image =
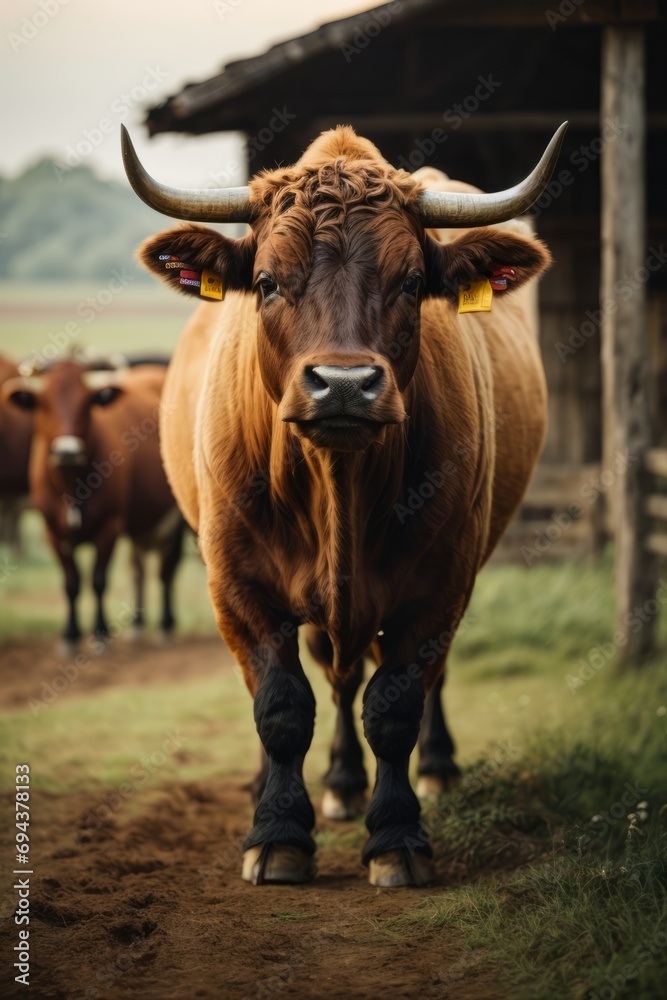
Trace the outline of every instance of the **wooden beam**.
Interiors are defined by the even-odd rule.
[[[417,134],[422,137],[437,128],[452,135],[460,133],[487,133],[515,131],[528,132],[549,132],[554,130],[566,119],[569,123],[569,131],[598,132],[600,125],[599,112],[593,111],[513,111],[493,113],[476,112],[467,118],[462,118],[456,131],[443,118],[443,112],[387,113],[366,113],[348,109],[344,115],[345,123],[351,125],[361,133],[372,132]],[[340,122],[341,114],[335,111],[328,115],[320,115],[312,119],[312,132],[316,133],[333,127]],[[648,130],[667,131],[667,112],[655,112],[648,115],[646,121]]]
[[[646,497],[644,508],[645,512],[648,517],[663,520],[667,520],[667,495],[654,494]]]
[[[667,534],[653,533],[646,538],[645,544],[645,548],[647,552],[658,557],[667,558]]]
[[[653,475],[667,478],[667,449],[650,449],[647,454],[645,463],[647,472]]]
[[[627,643],[619,647],[619,655],[624,663],[636,665],[641,657],[653,650],[655,616],[650,616],[639,632],[630,631],[627,624],[634,610],[654,598],[657,583],[654,560],[644,547],[645,520],[643,496],[645,490],[645,460],[651,444],[649,390],[648,341],[646,317],[646,282],[641,280],[630,297],[619,292],[628,275],[646,271],[645,204],[645,65],[644,32],[641,27],[607,27],[602,31],[601,122],[609,118],[628,125],[621,135],[603,148],[601,167],[602,202],[601,217],[601,283],[604,457],[604,469],[614,470],[614,482],[609,492],[615,539],[616,630],[627,636]]]

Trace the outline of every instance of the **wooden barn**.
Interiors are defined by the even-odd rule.
[[[646,474],[667,473],[666,453],[649,449],[667,445],[667,73],[667,3],[663,0],[551,0],[552,7],[526,0],[396,0],[281,43],[256,56],[231,63],[210,79],[189,85],[147,114],[149,133],[239,131],[247,136],[248,172],[294,161],[319,131],[346,122],[373,141],[393,164],[411,170],[427,163],[490,191],[508,187],[534,165],[556,127],[567,118],[570,124],[556,175],[532,214],[557,263],[540,285],[541,343],[550,391],[550,427],[543,459],[526,502],[505,543],[503,556],[526,561],[595,552],[607,534],[626,529],[635,541],[650,536],[652,550],[667,555],[666,539],[643,519],[666,514],[659,481],[646,489]],[[643,559],[636,552],[629,576],[635,579]],[[631,456],[623,470],[618,454]],[[575,506],[569,525],[562,515]]]

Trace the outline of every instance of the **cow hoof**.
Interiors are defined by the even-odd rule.
[[[435,880],[435,867],[431,859],[419,854],[412,854],[406,849],[400,849],[383,854],[371,859],[369,863],[369,884],[385,888],[416,887],[427,885]]]
[[[364,815],[366,810],[366,798],[363,792],[354,794],[347,797],[332,789],[326,789],[323,796],[321,810],[324,817],[331,820],[338,821],[352,820]]]
[[[74,658],[80,651],[80,640],[62,639],[58,641],[56,649],[57,656],[62,659],[67,659]]]
[[[442,778],[435,775],[422,775],[418,777],[416,788],[416,794],[418,798],[424,800],[431,799],[450,792],[455,788],[459,780],[459,776],[453,773],[446,778]]]
[[[161,647],[165,647],[171,644],[173,637],[173,632],[170,630],[160,629],[156,637],[156,645]]]
[[[266,883],[302,883],[311,880],[317,871],[313,857],[293,845],[268,843],[252,847],[243,853],[242,878],[254,885],[260,885]]]
[[[139,643],[143,639],[144,635],[144,625],[134,623],[130,628],[128,638],[130,643]]]
[[[446,793],[448,789],[447,782],[441,778],[435,775],[423,775],[418,778],[416,788],[416,794],[419,799],[428,799],[439,796]]]

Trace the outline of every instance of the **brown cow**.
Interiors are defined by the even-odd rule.
[[[32,430],[32,420],[30,414],[18,411],[8,403],[0,392],[0,541],[11,544],[16,549],[19,545],[18,520],[21,511],[26,504],[29,491],[28,468]],[[0,388],[10,379],[17,378],[19,371],[17,365],[5,356],[0,355]]]
[[[545,423],[545,385],[535,333],[529,281],[548,266],[549,252],[521,225],[499,226],[534,203],[548,181],[565,127],[560,129],[532,174],[514,189],[491,195],[459,190],[426,190],[409,174],[391,168],[372,144],[345,127],[320,135],[294,167],[264,173],[233,192],[181,192],[162,187],[146,174],[124,134],[125,167],[136,192],[158,210],[187,219],[250,221],[250,233],[237,241],[192,223],[162,233],[144,242],[139,255],[146,266],[178,291],[204,298],[177,347],[167,380],[162,428],[166,469],[180,505],[199,537],[219,629],[239,661],[254,702],[256,725],[269,761],[265,783],[244,850],[243,877],[250,881],[302,881],[313,875],[313,814],[301,770],[313,733],[315,702],[299,658],[297,628],[307,624],[311,650],[327,671],[340,711],[329,784],[343,802],[361,790],[366,780],[350,709],[368,651],[379,666],[364,691],[363,731],[377,759],[377,777],[366,819],[371,836],[362,852],[374,885],[423,884],[432,877],[431,851],[408,775],[409,758],[418,738],[426,693],[437,687],[453,635],[469,601],[476,577],[520,502],[541,448]],[[422,773],[442,782],[452,770],[451,747],[438,699],[430,698],[422,747]],[[496,288],[493,309],[457,315],[456,301]],[[438,239],[424,229],[475,226]]]
[[[180,559],[184,524],[168,485],[160,459],[158,425],[160,398],[165,376],[165,367],[145,366],[122,371],[91,371],[73,361],[60,361],[40,375],[22,376],[8,381],[3,388],[5,398],[20,410],[33,412],[34,428],[30,465],[31,500],[45,518],[50,543],[63,568],[70,613],[63,638],[73,644],[81,637],[76,605],[81,579],[74,556],[76,546],[90,541],[97,550],[92,582],[98,603],[94,634],[102,640],[110,633],[102,606],[109,563],[118,537],[126,533],[132,542],[136,590],[135,627],[143,626],[143,552],[156,547],[161,553],[160,577],[163,583],[162,631],[169,633],[174,625],[171,594],[174,575]]]

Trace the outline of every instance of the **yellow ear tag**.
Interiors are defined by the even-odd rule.
[[[225,297],[221,278],[215,274],[207,270],[203,270],[201,279],[200,292],[201,296],[212,299],[221,300]]]
[[[489,279],[484,279],[479,281],[463,285],[459,287],[458,296],[458,314],[464,313],[486,311],[490,311],[492,306],[493,290]]]

